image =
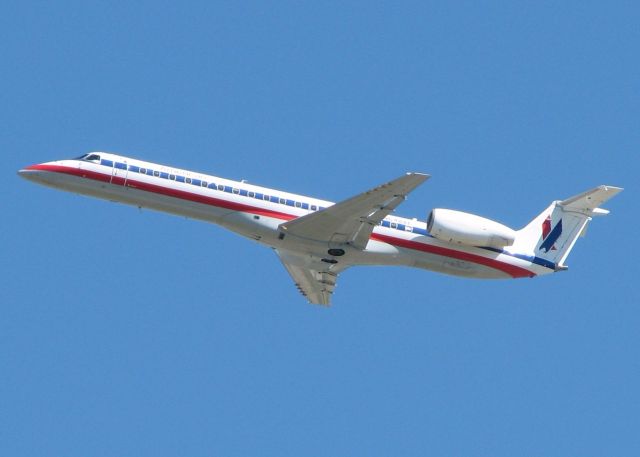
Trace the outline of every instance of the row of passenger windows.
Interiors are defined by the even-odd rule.
[[[105,166],[112,167],[138,173],[202,187],[257,199],[313,211],[325,209],[325,207],[313,205],[306,203],[260,193],[231,187],[220,184],[210,183],[206,181],[163,172],[133,165],[128,165],[124,163],[103,159],[96,155],[87,155],[78,158],[84,160],[100,160],[100,164]],[[382,220],[379,225],[388,228],[427,235],[427,230],[409,226],[404,224]]]
[[[379,225],[389,228],[409,232],[422,234],[427,236],[427,230],[423,229],[395,222],[391,222],[383,219]]]
[[[153,176],[174,181],[234,194],[271,202],[308,210],[315,211],[325,209],[325,207],[292,200],[237,188],[220,184],[210,183],[207,181],[194,178],[191,178],[133,165],[129,165],[119,162],[114,162],[110,160],[102,159],[99,164],[106,166],[118,168],[123,170],[127,169],[132,172]]]

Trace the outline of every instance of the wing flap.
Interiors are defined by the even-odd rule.
[[[309,256],[303,256],[280,250],[276,250],[284,266],[288,271],[300,293],[307,298],[310,303],[326,306],[330,306],[331,302],[331,298],[336,286],[339,271],[335,265],[325,264],[319,261],[315,261]]]

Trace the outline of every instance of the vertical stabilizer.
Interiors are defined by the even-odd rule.
[[[585,234],[587,226],[594,216],[605,215],[610,212],[598,207],[624,189],[611,186],[602,185],[598,187],[562,201],[555,201],[524,228],[518,231],[514,247],[517,251],[531,253],[535,256],[553,263],[558,271],[568,268],[563,264],[579,236]]]

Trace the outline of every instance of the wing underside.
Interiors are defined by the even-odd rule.
[[[301,294],[306,297],[310,303],[328,306],[331,304],[331,297],[335,289],[338,275],[344,268],[324,263],[314,259],[310,256],[300,255],[281,250],[275,250],[283,264],[289,273]]]
[[[336,286],[338,274],[349,266],[341,256],[346,252],[341,246],[359,250],[365,249],[374,228],[404,200],[409,192],[428,179],[428,175],[417,173],[408,173],[401,177],[324,209],[281,224],[279,228],[286,243],[287,237],[294,237],[296,250],[276,249],[278,255],[300,291],[311,303],[329,306]],[[339,260],[333,257],[332,250],[343,254],[335,254]]]

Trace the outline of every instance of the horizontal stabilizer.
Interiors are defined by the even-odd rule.
[[[562,207],[564,211],[577,212],[582,213],[588,216],[604,215],[609,214],[607,210],[600,209],[599,206],[616,195],[624,189],[612,186],[601,185],[593,189],[559,202],[558,204]]]

